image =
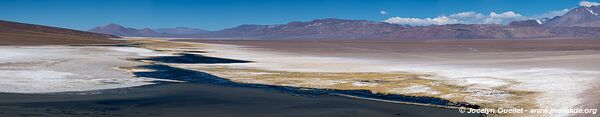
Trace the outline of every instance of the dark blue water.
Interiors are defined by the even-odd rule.
[[[159,62],[170,63],[177,63],[196,64],[208,64],[227,63],[247,63],[252,61],[237,60],[233,59],[221,58],[211,57],[194,54],[179,54],[179,56],[165,56],[153,57],[137,59],[135,60],[147,60]]]

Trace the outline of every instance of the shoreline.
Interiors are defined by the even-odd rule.
[[[27,115],[50,116],[74,116],[97,115],[128,116],[173,116],[198,115],[229,116],[288,116],[292,115],[297,116],[396,116],[400,115],[407,116],[472,116],[474,117],[482,115],[472,114],[462,114],[454,109],[445,109],[432,107],[403,104],[397,104],[329,95],[311,96],[305,96],[293,95],[282,92],[275,92],[262,89],[233,87],[226,87],[214,85],[180,83],[172,84],[151,85],[134,88],[127,88],[106,90],[101,94],[84,95],[72,94],[0,94],[0,99],[7,101],[13,99],[26,100],[19,102],[9,102],[11,103],[0,102],[0,115],[5,116],[20,116]],[[161,109],[166,109],[171,111],[161,111]],[[284,113],[271,113],[275,111]]]
[[[130,101],[117,101],[120,100],[131,100],[128,98],[145,98],[154,94],[156,90],[165,93],[171,91],[162,91],[165,89],[156,87],[170,87],[189,86],[194,87],[198,86],[203,87],[208,86],[218,88],[210,90],[218,92],[226,93],[230,92],[222,88],[228,89],[232,88],[236,89],[253,90],[261,92],[266,92],[287,97],[304,98],[314,100],[320,100],[322,98],[339,100],[335,98],[347,100],[363,100],[352,103],[380,103],[386,105],[408,106],[411,108],[394,108],[403,110],[397,112],[403,115],[426,116],[436,116],[442,110],[447,110],[441,112],[439,116],[481,116],[477,114],[465,114],[459,113],[454,109],[450,109],[440,108],[439,106],[391,103],[382,101],[368,100],[329,94],[327,90],[319,89],[307,90],[300,88],[274,86],[266,85],[242,84],[231,82],[222,82],[223,79],[215,79],[215,81],[207,81],[205,77],[201,79],[195,79],[201,82],[164,82],[151,85],[147,85],[135,87],[112,89],[107,89],[92,91],[67,92],[43,94],[32,94],[0,93],[0,99],[10,102],[0,101],[0,115],[11,115],[11,113],[21,115],[28,112],[21,112],[24,110],[34,109],[31,115],[68,115],[72,116],[87,115],[91,113],[97,114],[126,116],[133,115],[139,116],[140,113],[121,112],[121,109],[115,110],[105,110],[101,109],[107,100],[113,105],[105,108],[119,108],[113,104],[126,103]],[[97,105],[95,106],[85,106],[84,109],[75,109],[68,107],[63,107],[57,108],[56,105],[71,105],[81,103],[88,103],[85,105]],[[175,88],[175,90],[190,90],[183,92],[195,91],[202,88]],[[150,115],[143,116],[164,116],[165,113],[150,113]],[[28,107],[29,104],[36,104],[35,108]],[[430,113],[434,111],[420,112],[424,110],[433,110],[437,113]],[[144,100],[135,99],[134,104]],[[160,105],[173,103],[173,102],[162,102]],[[125,110],[136,110],[141,107],[134,108]],[[268,97],[270,96],[262,94],[261,97]],[[399,114],[384,115],[387,116],[394,116]],[[167,96],[173,95],[172,94],[160,94]],[[247,96],[258,95],[251,93]],[[409,113],[403,113],[401,112],[412,111]],[[233,96],[237,99],[240,96]],[[149,104],[154,101],[149,100]],[[165,70],[159,69],[158,72]],[[180,95],[183,93],[174,93]],[[14,98],[19,100],[10,100]],[[177,98],[169,100],[177,100]],[[364,104],[359,105],[364,107]],[[246,95],[248,92],[244,92]],[[92,108],[91,110],[86,108]]]
[[[7,111],[1,111],[0,115],[6,115],[17,114],[22,117],[24,113],[32,113],[24,115],[77,115],[101,112],[107,114],[105,110],[99,109],[86,110],[68,109],[65,112],[64,107],[54,107],[54,105],[65,105],[65,108],[72,103],[85,103],[106,100],[111,100],[123,98],[130,98],[132,97],[141,98],[145,97],[139,95],[145,95],[149,92],[139,94],[135,94],[136,90],[158,90],[156,89],[144,89],[150,87],[163,87],[163,85],[175,86],[180,84],[189,85],[190,83],[173,82],[160,80],[154,80],[154,84],[139,86],[122,88],[85,91],[66,92],[31,94],[0,93],[0,98],[7,98],[5,102],[0,102],[0,107]],[[305,90],[308,88],[284,87],[267,85],[251,84],[240,84],[230,81],[228,82],[238,88],[248,88],[252,89],[263,90],[267,92],[276,91],[275,93],[286,95],[303,97],[315,100],[314,97],[322,97],[341,98],[339,99],[347,98],[361,100],[365,100],[359,102],[372,103],[390,103],[385,105],[393,104],[399,106],[410,106],[410,109],[403,108],[409,110],[423,108],[423,107],[439,111],[449,109],[440,115],[445,115],[451,113],[457,113],[456,109],[452,109],[436,107],[431,105],[427,106],[411,104],[402,104],[353,98],[330,94],[332,92],[336,92],[336,91],[324,89],[317,89]],[[24,105],[28,105],[31,104],[40,105],[40,108],[45,108],[47,109],[38,110],[34,110],[34,112],[22,112],[25,110],[35,109]],[[346,92],[361,94],[366,94],[375,95],[368,91],[343,91]],[[423,113],[414,111],[410,113],[403,113],[410,115],[414,114],[425,115],[436,115],[431,113]],[[144,72],[153,72],[143,70],[141,71],[132,71],[135,75]],[[416,97],[416,99],[421,99],[430,100],[435,98],[423,97]],[[124,96],[119,96],[114,94],[128,94]],[[457,116],[467,116],[464,114],[457,114]],[[100,96],[104,98],[93,98],[96,96]],[[153,70],[154,73],[161,70]],[[15,98],[20,97],[17,99],[10,100],[11,98]],[[87,108],[99,108],[91,106]],[[127,115],[132,113],[120,113]],[[100,107],[102,105],[92,104]],[[229,86],[218,86],[221,87],[231,87]],[[98,45],[102,47],[107,45]],[[149,79],[153,77],[145,77]],[[173,102],[165,102],[169,104]],[[407,97],[400,96],[400,97],[407,98]],[[48,111],[48,113],[44,112],[43,111]],[[63,97],[60,99],[56,98]],[[398,111],[402,112],[406,111]]]
[[[383,94],[366,90],[345,90],[335,89],[321,88],[303,87],[287,86],[267,84],[262,84],[239,82],[233,81],[227,78],[221,78],[223,80],[227,80],[222,82],[228,82],[230,84],[254,87],[279,87],[288,90],[291,88],[298,90],[293,92],[303,91],[301,89],[307,89],[315,91],[315,93],[320,92],[320,93],[327,92],[326,94],[334,94],[338,93],[347,97],[352,94],[345,94],[342,92],[365,92],[363,93],[355,93],[359,95],[353,95],[354,97],[367,98],[379,100],[386,100],[392,102],[416,105],[437,107],[450,108],[456,109],[459,107],[475,108],[479,108],[479,106],[463,102],[456,102],[434,97],[428,96],[414,96],[398,94],[391,94],[389,93]],[[209,53],[201,49],[197,51],[202,51],[199,53],[194,52],[190,53],[189,51],[196,51],[195,49],[189,50],[183,49],[185,50],[178,50],[182,52],[171,52],[176,56],[156,56],[143,58],[133,59],[141,62],[145,62],[157,65],[159,65],[156,63],[176,64],[201,65],[216,64],[223,65],[235,63],[253,63],[253,61],[249,61],[241,59],[223,58],[213,57],[202,55]],[[439,100],[445,103],[445,104],[440,103],[434,104],[426,102],[419,102],[409,101],[412,99],[404,100],[399,100],[389,97],[417,98],[415,99],[420,100],[424,99],[433,100]],[[189,70],[186,72],[195,72],[210,75],[210,73],[206,73],[202,70],[194,70],[189,68],[173,66],[169,65],[160,65],[163,66],[167,66],[183,70]],[[168,78],[168,80],[174,80],[190,82],[185,80],[192,80],[188,78],[176,79]],[[168,50],[154,49],[146,47],[146,49],[150,49],[156,51],[172,51]],[[161,71],[156,69],[143,67],[141,68],[146,69],[151,69],[152,72]],[[219,76],[213,76],[211,77],[220,78]],[[152,78],[156,78],[158,77],[146,76]],[[454,104],[454,106],[448,105],[446,104]],[[139,44],[140,46],[144,46],[144,44]],[[192,73],[185,73],[188,74],[194,74]],[[218,62],[220,62],[226,63],[224,64]],[[170,74],[169,72],[164,74]],[[154,66],[152,65],[146,65],[149,66]]]
[[[235,87],[242,87],[255,88],[269,90],[274,90],[293,94],[294,95],[311,95],[315,96],[322,95],[340,95],[346,97],[386,102],[396,102],[404,104],[408,104],[422,106],[438,107],[445,108],[456,109],[462,107],[478,109],[479,106],[461,102],[453,102],[433,97],[425,97],[391,94],[379,94],[364,90],[347,90],[325,89],[314,88],[296,87],[282,86],[270,85],[256,84],[240,83],[206,73],[196,71],[173,67],[167,65],[153,64],[154,65],[137,66],[146,69],[151,69],[154,71],[148,72],[133,72],[138,77],[145,77],[163,79],[180,81],[184,81],[186,83],[207,83],[211,84]],[[167,74],[186,74],[185,76],[175,75],[164,76]],[[154,76],[151,74],[156,74],[159,76]],[[163,82],[167,84],[172,82]],[[163,83],[157,83],[158,86]]]
[[[392,64],[403,64],[402,62],[398,63],[389,62],[375,63],[371,61],[359,59],[340,59],[332,57],[328,57],[320,58],[309,55],[299,56],[305,58],[310,61],[314,59],[315,62],[323,62],[336,61],[340,63],[351,61],[354,61],[351,65],[325,63],[321,66],[311,66],[314,63],[304,64],[309,66],[310,70],[301,68],[304,66],[298,66],[294,64],[303,64],[303,61],[296,61],[293,57],[291,53],[271,53],[269,49],[265,52],[269,54],[259,53],[257,54],[256,51],[262,51],[261,48],[252,47],[250,48],[246,47],[240,48],[240,46],[231,46],[227,45],[223,46],[219,45],[198,43],[163,41],[164,40],[145,40],[151,42],[146,45],[138,43],[144,40],[133,40],[138,44],[128,45],[130,44],[116,45],[123,47],[133,46],[137,48],[144,48],[149,50],[153,50],[162,54],[149,52],[145,52],[146,50],[120,50],[135,53],[142,57],[148,57],[146,58],[168,55],[173,58],[162,60],[169,60],[180,56],[201,55],[205,57],[224,58],[234,58],[232,59],[222,59],[216,61],[229,61],[237,59],[245,61],[258,61],[258,62],[226,64],[215,63],[207,62],[211,65],[207,67],[200,67],[187,62],[173,63],[167,63],[170,61],[166,61],[168,66],[202,72],[208,70],[207,74],[214,74],[218,77],[226,79],[230,82],[246,84],[250,85],[255,84],[260,87],[268,87],[272,86],[277,87],[296,87],[300,88],[305,86],[270,84],[267,82],[257,82],[246,78],[253,78],[252,75],[268,75],[273,73],[284,74],[290,74],[307,73],[308,75],[315,74],[322,74],[343,75],[349,73],[360,73],[366,69],[373,70],[365,72],[368,73],[372,72],[379,73],[383,69],[394,71],[407,71],[404,73],[419,73],[428,74],[432,72],[436,73],[435,69],[442,68],[437,64],[430,64],[430,66],[439,66],[434,68],[420,66],[421,69],[407,69],[402,67],[385,67],[377,68],[377,65]],[[523,82],[527,83],[527,77],[522,77],[526,79],[503,79],[502,77],[511,76],[512,72],[506,72],[505,76],[498,78],[492,78],[474,79],[474,81],[469,81],[473,78],[463,78],[465,79],[469,79],[466,83],[474,82],[478,86],[485,86],[495,88],[493,87],[508,88],[518,86],[523,86]],[[542,57],[552,57],[556,55],[560,55],[559,59],[538,59],[541,60],[551,61],[560,60],[567,60],[592,59],[596,57],[594,54],[583,56],[583,58],[576,54],[587,54],[597,52],[594,50],[587,50],[585,51],[574,51],[578,53],[574,53],[566,50],[566,56],[561,55],[563,52],[552,54],[542,54]],[[502,95],[511,93],[518,94],[532,95],[532,97],[545,96],[541,98],[523,98],[526,99],[535,99],[534,103],[537,101],[547,101],[552,98],[547,96],[547,94],[542,95],[537,93],[521,92],[509,92],[512,90],[500,90],[501,92],[495,92],[490,89],[491,94],[497,93]],[[385,100],[378,100],[382,97],[377,98],[362,97],[354,97],[342,94],[338,94],[337,96],[349,98],[354,98],[373,101],[389,103],[394,103],[393,101]],[[358,94],[364,93],[364,94],[368,93],[372,96],[379,93],[363,89],[355,89],[351,88],[349,92],[358,91]],[[353,67],[353,69],[345,69],[350,71],[344,72],[334,71],[326,71],[334,68],[339,65],[347,67],[345,68]],[[439,75],[447,77],[447,73],[445,74],[436,74],[432,76],[425,76],[426,79],[433,81],[441,79]],[[584,77],[588,77],[579,73],[579,71],[570,71],[569,74],[557,74],[555,78],[561,79],[563,75],[581,75]],[[558,69],[539,69],[541,73],[563,73]],[[453,60],[441,61],[442,62],[452,62],[452,64],[474,63],[474,65],[488,61],[466,62],[456,62]],[[336,88],[316,87],[310,86],[304,89],[331,90],[340,90]],[[250,73],[252,74],[233,75],[226,73],[228,69],[242,73]],[[291,62],[293,66],[283,68],[283,66],[263,66],[266,65],[280,65],[286,62]],[[362,84],[377,83],[381,82],[381,80],[361,80]],[[132,70],[130,69],[127,71],[136,72],[146,72],[155,71],[157,70],[143,69]],[[515,56],[518,62],[523,58],[528,62],[530,58],[527,56]],[[154,60],[148,59],[127,59],[130,60],[139,60],[147,63]],[[520,70],[513,68],[503,68],[502,70],[498,69],[494,71],[513,70]],[[530,72],[539,72],[534,69],[522,73],[526,74],[523,76],[532,77],[526,75]],[[465,66],[465,68],[450,70],[464,70],[469,71],[471,66]],[[561,103],[555,103],[555,105],[569,105],[570,102],[563,102]],[[567,87],[570,88],[577,88],[583,90],[587,90],[584,88],[578,88],[586,85],[578,85],[578,87]],[[292,59],[292,61],[283,61],[278,59],[281,58]],[[462,76],[457,72],[454,71],[450,72],[456,76]],[[211,66],[223,66],[226,68],[211,68]],[[499,82],[481,82],[486,80],[490,80],[499,81]],[[500,60],[505,58],[498,58],[501,63],[504,61],[514,61],[512,60]],[[275,59],[264,62],[269,57],[274,57]],[[440,96],[417,96],[418,97],[432,97],[437,98]],[[591,80],[590,78],[577,79],[583,81]],[[323,72],[316,72],[311,70],[327,70]],[[570,81],[568,82],[560,82],[563,83],[578,83],[574,81]],[[594,74],[595,72],[592,71],[588,72],[580,72],[583,73],[587,73]],[[537,77],[547,76],[549,75],[539,74]],[[336,91],[331,91],[326,95],[331,95]],[[422,69],[428,69],[434,71],[423,71]],[[178,53],[185,53],[181,55],[172,55]],[[530,60],[538,61],[537,57]],[[239,51],[235,49],[250,49]],[[253,56],[245,56],[249,54],[256,54]],[[408,55],[414,57],[422,57],[421,55],[417,56]],[[473,54],[477,55],[477,53],[469,53],[469,56]],[[154,59],[158,61],[166,62],[159,59]],[[220,73],[219,69],[226,70]],[[534,54],[536,52],[527,52],[530,54]],[[553,102],[553,99],[548,102],[543,102],[546,103]],[[490,108],[487,106],[483,106],[483,108]],[[457,80],[464,80],[461,77]],[[554,107],[552,106],[541,106],[544,107]],[[96,45],[99,46],[108,46],[106,45]],[[560,71],[551,72],[554,70],[558,70]],[[411,105],[420,105],[418,104],[408,104]],[[325,53],[330,50],[324,50]],[[592,63],[590,68],[594,67]],[[484,85],[478,84],[476,83],[483,83]],[[484,84],[486,83],[495,83],[493,84]],[[590,98],[581,98],[585,100]],[[495,66],[496,63],[490,64]],[[569,96],[570,99],[575,97]],[[460,101],[451,101],[454,102],[462,102]],[[566,65],[570,63],[562,63]],[[412,64],[417,66],[420,64]],[[509,91],[507,93],[501,91]],[[382,93],[386,95],[390,93]],[[296,94],[288,94],[292,96]],[[575,105],[579,103],[571,103]],[[499,56],[504,54],[499,53]],[[496,56],[494,52],[492,55]],[[480,56],[484,58],[485,60],[485,56]],[[222,52],[226,49],[225,53]],[[374,67],[370,65],[376,65]],[[159,83],[158,85],[164,85]],[[476,89],[475,92],[480,89]],[[338,56],[334,54],[333,56]]]
[[[495,89],[499,88],[519,94],[523,94],[531,96],[516,96],[516,98],[522,98],[524,102],[531,102],[532,108],[576,108],[583,105],[595,103],[581,101],[593,99],[595,94],[581,92],[588,90],[593,90],[590,83],[597,82],[600,77],[600,64],[594,61],[600,59],[599,52],[600,40],[519,40],[515,42],[500,40],[469,41],[465,42],[458,40],[412,41],[282,41],[263,40],[259,41],[237,40],[175,40],[185,42],[206,44],[218,48],[209,51],[216,51],[207,55],[215,57],[237,58],[248,60],[265,62],[269,64],[230,65],[237,67],[246,67],[260,69],[279,70],[303,72],[314,72],[314,69],[323,70],[339,69],[330,66],[340,66],[336,63],[327,63],[321,67],[319,61],[345,61],[354,65],[342,65],[344,70],[357,71],[371,70],[378,71],[384,70],[416,72],[421,73],[431,73],[437,75],[429,79],[455,81],[451,84],[473,87],[472,86]],[[291,61],[299,64],[291,64],[277,61]],[[503,93],[494,91],[488,92],[483,90],[482,94],[489,93]],[[379,70],[369,69],[352,69],[352,68],[376,68]],[[530,91],[537,92],[532,94],[518,91]],[[552,116],[570,116],[563,114],[558,114]],[[352,59],[330,59],[336,57]],[[306,60],[296,60],[296,58],[306,58]],[[314,56],[321,57],[313,60]],[[375,61],[362,61],[375,59]],[[489,48],[485,46],[492,44]],[[281,64],[276,66],[271,64]],[[388,66],[378,68],[378,66]]]

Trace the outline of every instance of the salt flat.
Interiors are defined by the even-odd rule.
[[[195,42],[210,43],[212,48],[206,55],[255,61],[255,63],[232,64],[231,67],[253,68],[299,72],[392,72],[396,71],[414,73],[431,74],[432,76],[422,78],[445,81],[442,83],[465,87],[462,91],[471,95],[464,97],[464,101],[480,104],[493,103],[491,107],[509,107],[514,106],[532,108],[598,108],[599,100],[597,89],[594,89],[600,81],[600,55],[600,40],[488,40],[462,41],[458,40],[410,41],[277,41],[187,40]],[[428,87],[416,85],[408,88],[419,89],[413,91],[429,91]],[[516,99],[525,102],[531,102],[531,105],[509,105],[513,103],[519,103]],[[533,92],[525,96],[518,93],[509,93],[513,91]],[[569,114],[555,114],[551,116],[566,116]],[[442,95],[441,98],[449,98],[453,95]]]
[[[156,56],[171,56],[189,50],[194,50],[189,53],[204,51],[177,44],[179,48],[169,48],[173,42],[163,43],[149,43],[143,46],[154,45],[151,47],[167,47],[160,51],[134,47],[94,46],[0,46],[0,89],[2,96],[1,115],[12,116],[32,115],[51,116],[76,116],[94,114],[112,116],[184,115],[197,114],[221,115],[231,116],[250,115],[263,116],[275,110],[281,112],[289,112],[281,114],[297,116],[301,112],[300,116],[312,116],[316,113],[304,113],[308,111],[315,112],[319,115],[341,116],[345,115],[360,116],[397,116],[399,112],[406,116],[434,116],[438,115],[451,116],[481,116],[477,114],[463,114],[451,109],[381,102],[326,95],[315,97],[296,96],[264,89],[233,87],[199,83],[167,83],[159,85],[149,85],[154,81],[173,81],[171,80],[135,77],[129,72],[146,71],[154,70],[132,67],[149,64],[144,62],[132,61],[132,59]],[[259,105],[266,105],[249,113],[248,107],[255,107]],[[324,104],[329,109],[322,109]],[[172,110],[167,112],[163,111],[165,109]],[[254,73],[260,75],[267,73]],[[212,108],[217,105],[220,108]],[[196,46],[201,44],[191,44]]]
[[[128,87],[152,84],[150,81],[157,80],[149,78],[135,78],[127,71],[118,69],[118,67],[134,66],[143,64],[138,62],[128,61],[125,59],[145,55],[150,55],[153,51],[144,49],[127,47],[109,47],[89,46],[85,47],[79,46],[76,47],[72,46],[0,46],[0,74],[0,92],[19,93],[43,93],[96,90]]]

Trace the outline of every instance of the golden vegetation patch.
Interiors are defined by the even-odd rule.
[[[221,65],[184,65],[178,64],[173,66],[201,71],[229,79],[235,82],[272,85],[288,86],[312,88],[347,90],[368,90],[374,93],[389,94],[399,94],[415,96],[423,96],[440,98],[458,102],[467,102],[476,104],[488,108],[534,108],[535,104],[531,97],[536,95],[532,92],[522,91],[515,91],[500,89],[496,89],[474,88],[466,86],[460,86],[454,85],[443,80],[436,80],[426,79],[422,77],[430,77],[430,74],[419,74],[404,72],[370,72],[348,73],[344,72],[340,73],[330,72],[300,72],[278,71],[233,67]]]

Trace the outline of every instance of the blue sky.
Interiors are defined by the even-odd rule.
[[[182,26],[214,30],[232,27],[244,24],[280,24],[295,21],[307,21],[322,18],[358,19],[376,21],[385,21],[393,23],[436,24],[445,18],[456,19],[457,13],[470,13],[471,17],[465,17],[471,20],[477,15],[483,20],[490,16],[492,12],[509,16],[518,15],[522,17],[509,17],[520,19],[534,18],[553,11],[562,11],[566,9],[577,7],[581,1],[577,0],[0,0],[0,20],[4,20],[38,24],[85,30],[110,23],[116,23],[130,27],[139,28],[147,27],[152,28],[160,28]],[[467,19],[457,19],[459,23],[469,22],[478,23],[483,21],[461,21]],[[495,23],[503,23],[509,19],[501,19],[497,21],[493,19]]]

